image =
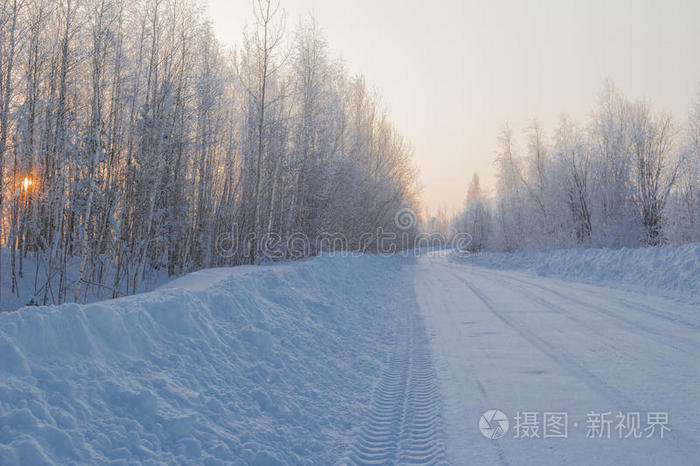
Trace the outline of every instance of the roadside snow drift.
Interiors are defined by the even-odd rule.
[[[513,253],[482,253],[454,258],[460,262],[502,270],[521,270],[533,272],[539,275],[597,284],[660,295],[693,303],[700,303],[700,244],[695,243],[676,247],[672,246],[634,249],[569,249],[545,251],[521,251]]]
[[[343,458],[369,409],[372,389],[378,379],[395,330],[393,320],[402,292],[387,292],[387,281],[413,284],[404,261],[371,257],[349,258],[324,257],[287,265],[211,270],[195,273],[151,293],[93,304],[21,309],[0,314],[0,465],[33,464],[160,462],[279,464],[304,462],[329,463]]]

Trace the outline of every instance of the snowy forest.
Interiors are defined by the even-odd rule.
[[[378,96],[367,87],[362,76],[352,75],[340,60],[330,59],[324,37],[312,18],[289,26],[279,5],[269,0],[257,0],[240,46],[231,51],[217,41],[199,3],[186,0],[1,0],[0,13],[0,190],[3,295],[29,295],[33,304],[83,302],[90,296],[106,298],[143,291],[149,278],[159,274],[178,275],[206,267],[260,262],[263,245],[281,259],[317,253],[317,244],[291,251],[284,247],[295,234],[313,238],[324,232],[342,233],[351,247],[372,248],[372,244],[360,244],[362,233],[381,227],[391,232],[397,210],[415,205],[416,187],[411,148],[394,129]]]
[[[536,120],[526,128],[521,140],[507,124],[501,132],[495,162],[497,181],[495,192],[490,194],[481,188],[478,175],[474,175],[468,189],[464,210],[454,219],[451,226],[456,231],[469,233],[472,237],[470,250],[512,251],[526,249],[586,247],[606,247],[615,248],[681,244],[700,241],[700,92],[685,123],[676,122],[671,115],[654,110],[648,102],[630,100],[609,80],[604,85],[589,121],[578,123],[567,117],[562,117],[551,138],[547,137],[544,129]]]

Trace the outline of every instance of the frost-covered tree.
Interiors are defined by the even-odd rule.
[[[481,187],[478,174],[474,173],[467,192],[465,210],[453,221],[453,228],[456,232],[469,234],[471,238],[468,248],[470,251],[477,252],[486,248],[489,242],[489,233],[491,220],[488,202]]]
[[[555,216],[560,226],[560,231],[564,238],[561,244],[566,246],[575,245],[587,246],[591,244],[593,228],[591,216],[591,148],[582,131],[578,128],[567,118],[562,118],[554,139],[555,158],[554,163],[555,178],[558,182],[554,183],[552,201],[559,208]]]
[[[633,106],[631,110],[631,155],[635,180],[632,198],[638,210],[644,230],[643,244],[648,245],[657,245],[664,242],[664,217],[667,199],[677,179],[679,166],[675,151],[675,129],[670,115],[653,115],[646,104],[640,103]]]
[[[605,82],[589,122],[579,125],[567,118],[563,118],[550,141],[536,122],[526,129],[524,156],[517,156],[516,141],[507,125],[499,137],[499,149],[495,161],[497,180],[495,196],[486,203],[491,209],[489,248],[510,251],[520,249],[583,246],[630,247],[657,245],[670,241],[678,243],[698,240],[698,173],[700,146],[700,99],[695,103],[685,132],[679,132],[670,115],[655,112],[647,102],[631,102],[610,82]],[[472,214],[468,204],[456,220],[459,229],[469,231],[464,221]]]
[[[500,148],[495,161],[497,172],[497,199],[494,207],[497,226],[494,230],[497,234],[496,247],[503,250],[512,251],[523,246],[526,234],[524,227],[526,221],[523,198],[524,190],[520,161],[515,152],[513,133],[506,124],[499,137],[499,144]]]
[[[363,234],[381,227],[391,228],[397,209],[414,206],[415,186],[410,147],[397,135],[377,97],[368,92],[362,77],[351,77],[341,63],[329,60],[324,39],[313,20],[301,22],[294,35],[284,35],[282,12],[273,1],[261,0],[254,2],[255,28],[233,52],[219,45],[195,0],[9,0],[0,3],[0,238],[11,259],[11,277],[0,280],[0,291],[32,296],[33,303],[56,303],[137,292],[148,288],[158,274],[177,275],[208,266],[231,265],[316,253],[315,245],[294,251],[284,249],[285,240],[300,234],[311,238],[323,232],[337,232],[358,245]],[[32,270],[25,268],[26,259],[31,258]]]
[[[670,194],[667,219],[667,223],[671,232],[671,239],[676,242],[683,242],[700,241],[700,91],[699,91],[689,113],[686,129],[682,133],[678,177],[676,188]]]

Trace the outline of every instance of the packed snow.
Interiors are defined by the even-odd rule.
[[[528,273],[495,270],[437,257],[421,257],[416,268],[416,292],[431,340],[445,418],[447,455],[450,464],[505,465],[615,465],[698,464],[700,450],[700,307],[636,292],[543,277]],[[509,422],[501,438],[487,438],[477,429],[486,410],[499,410]],[[559,429],[546,428],[544,413],[558,414]],[[654,420],[668,421],[654,425]]]

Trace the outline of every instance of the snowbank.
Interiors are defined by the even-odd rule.
[[[58,302],[60,274],[54,270],[51,280],[47,280],[45,265],[42,261],[37,262],[35,254],[29,253],[27,257],[22,258],[22,266],[20,270],[20,254],[16,253],[16,267],[15,271],[16,289],[13,293],[11,285],[12,279],[11,252],[9,248],[0,248],[0,311],[15,310],[31,303],[45,304],[54,304]],[[81,287],[80,301],[90,303],[107,299],[113,296],[114,270],[108,266],[102,272],[102,285],[97,285],[91,276],[92,282]],[[65,301],[73,301],[78,280],[81,256],[73,256],[67,259],[63,281]],[[167,276],[167,270],[147,270],[145,279],[138,284],[139,292],[150,291],[172,279]],[[126,291],[126,279],[122,279],[117,296],[124,296],[134,294],[133,290]]]
[[[322,257],[285,265],[200,271],[150,293],[93,304],[32,308],[0,313],[0,464],[141,463],[266,464],[313,462],[328,464],[341,457],[359,427],[394,332],[393,312],[405,297],[401,290],[388,291],[385,277],[392,276],[402,283],[413,284],[404,261],[373,257],[345,258]]]
[[[513,253],[483,253],[462,257],[452,256],[455,260],[475,265],[498,269],[531,271],[541,276],[554,277],[633,290],[650,292],[693,303],[700,303],[700,244],[696,243],[682,246],[669,246],[634,249],[572,249],[545,251],[521,251]]]

